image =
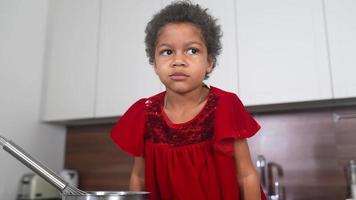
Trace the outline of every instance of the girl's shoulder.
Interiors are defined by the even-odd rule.
[[[236,101],[240,102],[240,100],[236,94],[232,92],[226,91],[216,87],[210,86],[210,89],[212,93],[220,99],[220,101]]]
[[[128,110],[121,116],[111,131],[111,136],[114,142],[122,149],[130,154],[134,156],[144,156],[144,133],[146,121],[147,109],[148,105],[152,104],[149,102],[158,102],[158,100],[164,96],[164,92],[162,92],[147,98],[142,98],[138,100],[130,106]]]
[[[209,86],[210,90],[216,95],[221,96],[236,96],[236,94],[232,92],[227,91],[213,86]]]
[[[146,101],[161,101],[163,99],[165,92],[164,90],[163,92],[161,92],[152,96],[151,96],[147,98],[146,97]]]
[[[146,98],[142,98],[138,100],[129,107],[128,111],[144,109],[148,106],[147,105],[152,103],[153,102],[158,102],[162,100],[165,92],[161,92],[159,93],[154,95]]]
[[[216,108],[215,119],[215,130],[214,147],[219,151],[224,153],[228,155],[233,155],[234,150],[233,141],[237,139],[243,139],[248,138],[254,135],[259,130],[260,126],[245,108],[244,106],[235,93],[229,92],[216,88],[212,88],[212,92],[219,98]]]

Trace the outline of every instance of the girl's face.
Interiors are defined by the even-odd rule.
[[[178,93],[187,93],[201,86],[206,74],[207,73],[211,72],[213,63],[212,60],[208,56],[207,48],[201,34],[201,30],[192,24],[190,23],[170,23],[161,28],[158,37],[155,52],[155,61],[154,66],[156,74],[158,75],[161,81],[165,86],[168,91],[172,91]]]

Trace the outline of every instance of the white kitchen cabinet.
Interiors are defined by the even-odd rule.
[[[236,93],[238,92],[237,52],[236,41],[236,34],[235,11],[235,0],[224,0],[224,2],[213,0],[196,0],[191,1],[200,5],[204,8],[208,8],[208,12],[213,16],[219,20],[217,22],[221,27],[223,34],[221,42],[222,42],[222,50],[221,55],[218,56],[217,60],[217,65],[206,82],[208,84],[229,91]],[[173,1],[171,0],[163,0],[163,6],[167,5]]]
[[[46,56],[44,80],[44,96],[43,119],[46,121],[51,121],[87,118],[93,118],[94,114],[96,82],[96,73],[98,45],[97,41],[98,33],[100,0],[78,0],[76,1],[50,1],[49,6],[48,34],[46,50]]]
[[[116,116],[124,113],[129,107],[133,103],[140,98],[153,95],[162,89],[158,77],[156,77],[153,67],[150,65],[146,56],[144,40],[145,35],[144,30],[147,23],[155,12],[161,7],[161,0],[142,1],[138,0],[127,0],[123,1],[111,0],[102,1],[101,23],[100,27],[99,52],[96,111],[96,117],[105,117]]]
[[[196,3],[208,8],[208,12],[217,18],[223,32],[222,44],[224,49],[218,59],[218,64],[207,83],[238,94],[247,106],[352,97],[356,97],[356,79],[352,77],[356,72],[356,68],[351,65],[355,63],[356,53],[354,47],[356,43],[353,37],[356,33],[355,3],[351,0],[336,1],[332,0],[309,1],[305,0],[284,1],[280,0],[265,1],[249,0],[228,0],[223,3],[212,0],[197,0]],[[151,1],[127,0],[123,1],[109,0],[79,0],[77,1],[50,1],[45,67],[43,120],[48,121],[59,121],[113,117],[123,114],[131,104],[140,98],[152,95],[164,89],[149,63],[145,53],[144,28],[154,13],[171,2],[171,0],[157,0]]]
[[[112,117],[122,115],[130,105],[140,98],[150,96],[162,90],[160,83],[146,57],[144,41],[144,27],[154,12],[160,8],[161,0],[147,2],[127,0],[123,1],[106,0],[88,1],[81,1],[51,1],[48,33],[47,58],[44,100],[44,121],[60,121]]]
[[[269,1],[247,0],[237,0],[236,7],[237,21],[238,67],[239,77],[239,94],[246,105],[256,105],[308,101],[313,100],[332,99],[332,91],[328,58],[327,43],[323,13],[323,6],[322,1],[296,0],[292,1],[276,0]]]
[[[325,6],[326,20],[328,35],[328,39],[330,50],[330,59],[334,93],[334,98],[341,98],[356,97],[356,80],[355,76],[356,72],[356,38],[355,40],[356,32],[356,1],[352,0],[325,0]]]

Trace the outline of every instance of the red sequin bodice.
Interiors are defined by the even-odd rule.
[[[194,144],[205,141],[210,140],[213,136],[214,128],[214,124],[213,122],[218,98],[212,93],[210,93],[207,100],[206,104],[203,108],[198,115],[188,122],[180,124],[170,124],[165,120],[162,105],[164,94],[161,98],[153,100],[149,99],[145,103],[147,110],[147,122],[145,128],[145,140],[150,140],[154,143],[163,143],[168,144],[172,146],[181,146],[190,144]]]

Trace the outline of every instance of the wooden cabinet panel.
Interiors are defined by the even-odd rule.
[[[90,126],[81,126],[68,128],[66,139],[65,164],[65,168],[70,169],[76,169],[79,173],[79,188],[88,191],[110,191],[129,190],[129,181],[133,163],[133,158],[118,148],[110,138],[110,131],[113,126],[111,123],[110,125]]]

